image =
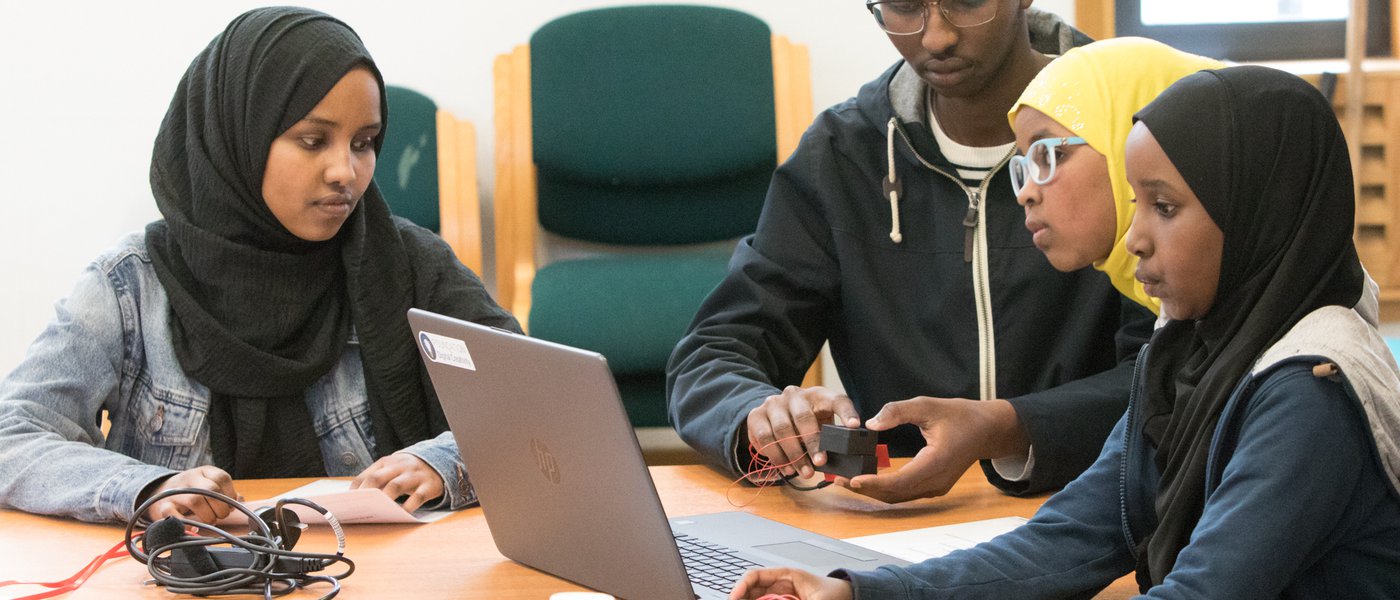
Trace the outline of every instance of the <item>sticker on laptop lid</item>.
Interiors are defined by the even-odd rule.
[[[475,366],[466,344],[461,340],[424,331],[419,336],[420,345],[426,357],[431,361],[469,370],[476,371]]]

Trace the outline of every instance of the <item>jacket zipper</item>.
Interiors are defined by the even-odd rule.
[[[1124,537],[1130,549],[1136,552],[1137,542],[1132,531],[1128,515],[1128,494],[1127,477],[1129,466],[1129,453],[1134,446],[1132,442],[1134,432],[1138,430],[1136,423],[1136,409],[1140,371],[1145,361],[1148,351],[1146,347],[1140,350],[1134,365],[1127,407],[1123,450],[1120,457],[1119,489],[1120,501],[1120,519]]]
[[[962,223],[965,228],[964,253],[965,262],[971,263],[978,327],[979,351],[979,392],[982,400],[996,399],[995,347],[994,326],[991,303],[986,245],[985,214],[981,204],[992,179],[1006,164],[1014,152],[1010,152],[991,168],[976,189],[970,188],[959,178],[930,163],[915,150],[901,123],[896,120],[896,129],[919,162],[927,168],[951,180],[963,190],[969,201],[968,210]]]
[[[968,210],[962,223],[965,229],[964,250],[964,262],[969,263],[973,262],[976,235],[982,212],[980,208],[982,190],[979,185],[979,190],[974,190],[964,187],[964,192],[968,195],[969,201]]]

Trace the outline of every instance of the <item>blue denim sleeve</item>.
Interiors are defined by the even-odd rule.
[[[444,495],[440,500],[424,505],[424,509],[437,510],[457,510],[475,505],[478,500],[460,456],[457,445],[451,431],[446,431],[431,439],[422,441],[402,450],[419,458],[429,465],[444,481]]]
[[[34,513],[68,516],[87,521],[125,521],[134,514],[136,496],[150,483],[173,472],[100,447],[104,440],[98,421],[101,408],[118,398],[123,360],[123,338],[122,317],[111,281],[94,266],[85,271],[70,297],[56,305],[56,316],[31,346],[23,362],[0,385],[0,505]]]
[[[1134,557],[1123,534],[1119,497],[1121,487],[1119,477],[1126,417],[1115,426],[1099,456],[1092,466],[1063,490],[1050,498],[1026,525],[972,548],[903,568],[886,566],[872,572],[835,572],[853,583],[856,598],[1088,598],[1134,568]]]
[[[1359,409],[1340,383],[1312,376],[1309,364],[1294,364],[1271,372],[1243,408],[1242,419],[1223,418],[1216,444],[1235,447],[1221,473],[1219,485],[1209,495],[1189,545],[1183,549],[1171,574],[1147,594],[1151,598],[1279,598],[1295,577],[1317,559],[1327,540],[1335,538],[1345,510],[1356,502],[1354,495],[1371,459],[1370,435]]]

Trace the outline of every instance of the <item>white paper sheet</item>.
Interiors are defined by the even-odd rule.
[[[350,480],[321,479],[272,498],[243,503],[254,511],[262,507],[275,505],[278,500],[284,498],[301,498],[313,501],[331,512],[341,524],[402,523],[427,523],[436,521],[453,513],[448,510],[420,510],[410,513],[380,490],[368,488],[350,490]],[[287,504],[286,507],[294,510],[303,522],[310,524],[325,524],[325,520],[320,513],[306,506]],[[222,522],[245,522],[241,513],[235,511]]]
[[[1005,517],[980,521],[850,538],[844,540],[858,546],[913,562],[917,562],[942,556],[959,549],[969,548],[1007,532],[1027,522],[1023,517]]]

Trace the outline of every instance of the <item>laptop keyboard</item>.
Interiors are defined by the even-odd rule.
[[[721,592],[728,592],[746,571],[762,566],[737,556],[734,550],[714,543],[701,540],[692,536],[676,533],[675,539],[691,583]]]

